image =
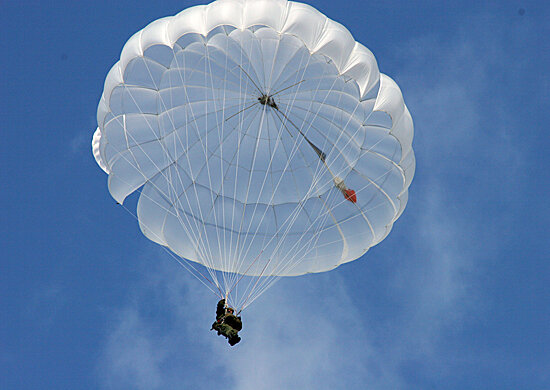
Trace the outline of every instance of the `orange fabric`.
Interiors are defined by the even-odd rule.
[[[344,191],[344,195],[345,199],[351,201],[352,203],[356,203],[357,201],[357,199],[355,191],[350,189],[347,189]]]

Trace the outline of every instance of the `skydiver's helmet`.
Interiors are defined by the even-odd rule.
[[[230,314],[234,314],[234,309],[230,307],[229,306],[226,310],[227,313]]]

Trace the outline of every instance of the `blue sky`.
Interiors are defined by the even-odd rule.
[[[1,44],[2,181],[0,221],[0,389],[206,389],[214,386],[232,389],[550,389],[550,277],[547,193],[549,189],[550,57],[550,6],[544,1],[440,2],[409,2],[319,1],[310,4],[348,27],[355,37],[375,53],[380,69],[398,82],[414,119],[417,168],[406,210],[387,239],[358,260],[329,273],[282,280],[244,312],[243,342],[234,349],[208,331],[217,298],[140,233],[137,222],[114,202],[106,189],[106,176],[97,166],[90,152],[90,140],[96,125],[95,113],[105,77],[128,37],[151,21],[200,2],[172,1],[138,3],[124,0],[113,2],[3,2],[0,16]]]

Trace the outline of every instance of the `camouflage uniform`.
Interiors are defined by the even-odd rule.
[[[226,311],[225,304],[225,300],[223,299],[218,302],[217,306],[216,315],[216,320],[212,326],[212,330],[216,330],[218,333],[218,335],[224,335],[228,340],[229,344],[233,346],[241,340],[237,333],[242,329],[242,322],[240,317],[234,315]]]

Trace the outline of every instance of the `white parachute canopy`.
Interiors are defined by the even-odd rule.
[[[409,186],[414,175],[415,161],[412,148],[413,122],[397,84],[379,71],[373,53],[355,40],[347,29],[308,5],[282,0],[218,0],[208,5],[192,7],[172,17],[158,19],[130,38],[106,79],[97,114],[98,126],[91,143],[96,161],[107,174],[110,193],[118,203],[141,188],[137,210],[141,230],[150,239],[166,247],[185,260],[204,265],[221,296],[227,295],[235,306],[245,308],[278,277],[326,271],[362,256],[368,249],[384,239],[406,206]],[[247,288],[235,287],[243,277],[249,280]]]

